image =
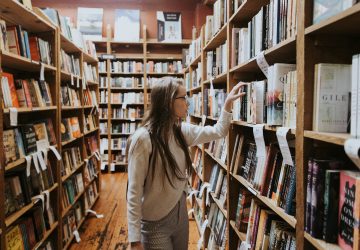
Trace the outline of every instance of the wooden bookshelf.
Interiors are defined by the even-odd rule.
[[[246,241],[246,233],[243,233],[238,230],[235,225],[235,221],[231,220],[230,219],[230,224],[232,228],[236,233],[237,234],[239,239],[242,241]]]
[[[148,86],[148,77],[160,78],[164,76],[179,77],[183,78],[183,73],[165,73],[147,72],[146,67],[148,61],[160,62],[164,62],[182,59],[182,48],[186,47],[190,44],[190,40],[184,40],[178,43],[165,43],[152,39],[147,39],[147,31],[146,26],[143,26],[143,36],[139,42],[119,42],[113,40],[109,32],[106,39],[99,41],[95,41],[95,45],[101,52],[98,51],[99,60],[106,62],[106,71],[99,72],[102,76],[107,78],[108,86],[99,88],[103,91],[107,90],[109,94],[107,102],[101,103],[101,107],[108,109],[108,118],[100,119],[102,123],[107,123],[108,130],[108,134],[101,134],[102,138],[107,138],[108,144],[104,150],[108,155],[108,161],[104,162],[107,167],[103,172],[111,173],[111,164],[118,166],[127,166],[125,162],[112,161],[113,155],[121,153],[125,149],[117,148],[111,148],[111,140],[123,137],[127,138],[133,133],[112,133],[112,127],[115,124],[134,123],[140,123],[143,118],[113,118],[113,108],[122,108],[123,103],[111,103],[110,93],[120,93],[135,92],[144,94],[144,102],[127,104],[126,108],[143,108],[145,111],[149,103],[147,99],[147,95],[152,89]],[[129,73],[122,73],[112,72],[110,65],[112,61],[135,61],[143,63],[143,72]],[[128,77],[143,78],[143,86],[139,87],[115,87],[111,86],[111,77]],[[101,54],[111,54],[115,56],[115,59],[109,59],[105,60],[101,59]]]

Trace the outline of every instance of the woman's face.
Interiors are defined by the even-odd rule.
[[[187,95],[185,87],[181,86],[179,86],[178,92],[173,104],[173,110],[176,117],[181,118],[186,118],[188,109]]]

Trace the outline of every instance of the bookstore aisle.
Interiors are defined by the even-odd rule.
[[[70,250],[81,250],[85,249],[92,250],[125,250],[128,246],[127,230],[126,211],[126,199],[125,195],[127,175],[126,173],[117,173],[110,175],[104,175],[102,180],[101,195],[93,210],[105,217],[99,219],[94,216],[86,220],[80,230],[80,234],[81,242],[77,244],[73,244],[70,248]],[[196,250],[197,243],[199,239],[198,229],[194,220],[190,220],[190,229],[189,250]]]

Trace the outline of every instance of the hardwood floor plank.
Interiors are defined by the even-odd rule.
[[[105,218],[97,219],[94,215],[89,215],[79,230],[81,239],[81,243],[74,243],[70,246],[70,250],[124,250],[128,249],[127,225],[126,208],[126,199],[125,195],[126,189],[127,177],[127,173],[115,173],[111,174],[102,174],[102,183],[100,197],[93,209],[95,211],[99,214],[103,214]],[[197,249],[197,242],[199,238],[199,234],[196,226],[195,221],[190,221],[190,229],[189,250],[193,250]]]

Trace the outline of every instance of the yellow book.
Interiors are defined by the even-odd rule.
[[[16,226],[12,228],[7,232],[5,237],[6,247],[7,250],[24,250],[24,244],[21,232],[19,225],[16,225]]]

